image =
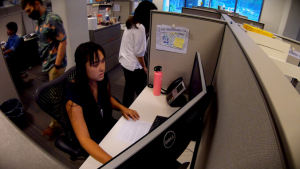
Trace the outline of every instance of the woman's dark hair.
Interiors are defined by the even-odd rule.
[[[42,6],[43,4],[42,0],[23,0],[21,1],[22,5],[22,9],[24,10],[27,5],[28,4],[32,6],[34,6],[35,1],[38,1]]]
[[[134,16],[129,18],[126,22],[126,25],[127,29],[131,29],[133,27],[137,28],[136,25],[138,23],[142,24],[145,27],[146,33],[149,31],[150,15],[150,11],[153,10],[157,10],[157,8],[152,2],[148,1],[142,1],[135,10],[134,15]]]
[[[14,22],[9,22],[6,26],[9,30],[14,31],[15,35],[18,30],[18,27],[16,23]]]
[[[85,68],[86,62],[90,61],[90,66],[91,65],[100,61],[100,59],[98,53],[99,49],[101,51],[105,59],[105,53],[103,48],[99,45],[92,42],[85,42],[87,43],[83,43],[78,46],[75,52],[76,73],[75,82],[82,88],[86,88],[88,84],[88,78],[86,72],[86,66]]]

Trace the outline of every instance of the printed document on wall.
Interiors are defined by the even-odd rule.
[[[157,50],[161,50],[173,52],[186,54],[187,52],[188,43],[189,33],[189,29],[188,29],[181,27],[174,27],[166,25],[157,25],[156,40],[156,48]]]

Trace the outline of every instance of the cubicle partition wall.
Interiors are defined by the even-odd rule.
[[[181,76],[188,87],[194,56],[196,51],[200,52],[207,85],[213,84],[215,88],[215,96],[205,115],[202,138],[198,150],[194,153],[196,157],[194,168],[300,168],[300,137],[299,133],[300,129],[300,96],[275,64],[243,30],[227,15],[222,15],[225,21],[191,15],[170,13],[158,11],[153,11],[151,21],[151,39],[148,82],[153,84],[154,67],[161,64],[164,75],[162,88],[166,88],[173,80]],[[182,54],[156,50],[156,32],[157,26],[162,24],[183,27],[190,29],[187,54]]]
[[[180,77],[182,77],[186,86],[188,86],[190,79],[196,51],[200,53],[205,72],[206,84],[211,84],[219,53],[222,41],[225,26],[226,22],[220,20],[197,16],[187,15],[174,13],[153,11],[151,22],[152,25],[155,25],[151,27],[151,34],[149,68],[149,74],[148,83],[153,84],[154,74],[154,67],[158,65],[162,66],[163,76],[162,87],[167,88],[172,81]],[[156,50],[156,25],[175,25],[177,27],[184,27],[189,29],[189,39],[188,43],[187,54],[183,54],[164,51],[160,50]],[[200,25],[202,26],[195,26]]]
[[[280,141],[277,137],[270,111],[252,69],[247,60],[241,48],[235,38],[229,26],[226,26],[224,38],[219,60],[218,66],[214,80],[214,85],[216,92],[215,98],[210,112],[206,114],[204,123],[205,125],[197,159],[199,160],[195,168],[285,168],[284,157],[280,145]]]
[[[300,142],[299,132],[300,126],[298,122],[300,119],[299,111],[300,107],[299,105],[300,97],[291,84],[272,61],[245,32],[240,29],[229,17],[223,15],[228,24],[226,28],[219,60],[215,77],[213,83],[216,90],[216,95],[206,116],[204,122],[204,128],[195,168],[299,168],[300,147],[298,143]]]
[[[182,13],[187,14],[191,14],[201,16],[208,17],[212,18],[219,19],[221,18],[221,14],[215,11],[211,10],[207,10],[196,8],[190,8],[182,7]]]

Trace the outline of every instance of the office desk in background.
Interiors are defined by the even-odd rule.
[[[28,39],[24,39],[23,46],[23,57],[27,58],[25,59],[26,65],[28,65],[30,67],[35,66],[41,64],[42,61],[41,60],[38,51],[38,46],[37,37],[35,37]]]
[[[166,95],[154,96],[153,93],[153,89],[146,87],[129,108],[135,110],[140,114],[140,121],[146,122],[152,124],[157,115],[161,116],[168,117],[180,108],[178,107],[174,108],[169,106],[166,101]],[[105,151],[113,157],[117,155],[131,145],[130,143],[126,142],[116,139],[116,137],[126,119],[122,116],[112,129],[110,131],[100,143],[99,146]],[[85,162],[81,165],[80,169],[84,169],[97,168],[103,165],[92,157],[90,155]]]

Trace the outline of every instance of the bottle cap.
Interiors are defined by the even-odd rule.
[[[160,66],[156,66],[155,68],[154,66],[154,71],[162,71],[162,67]]]

